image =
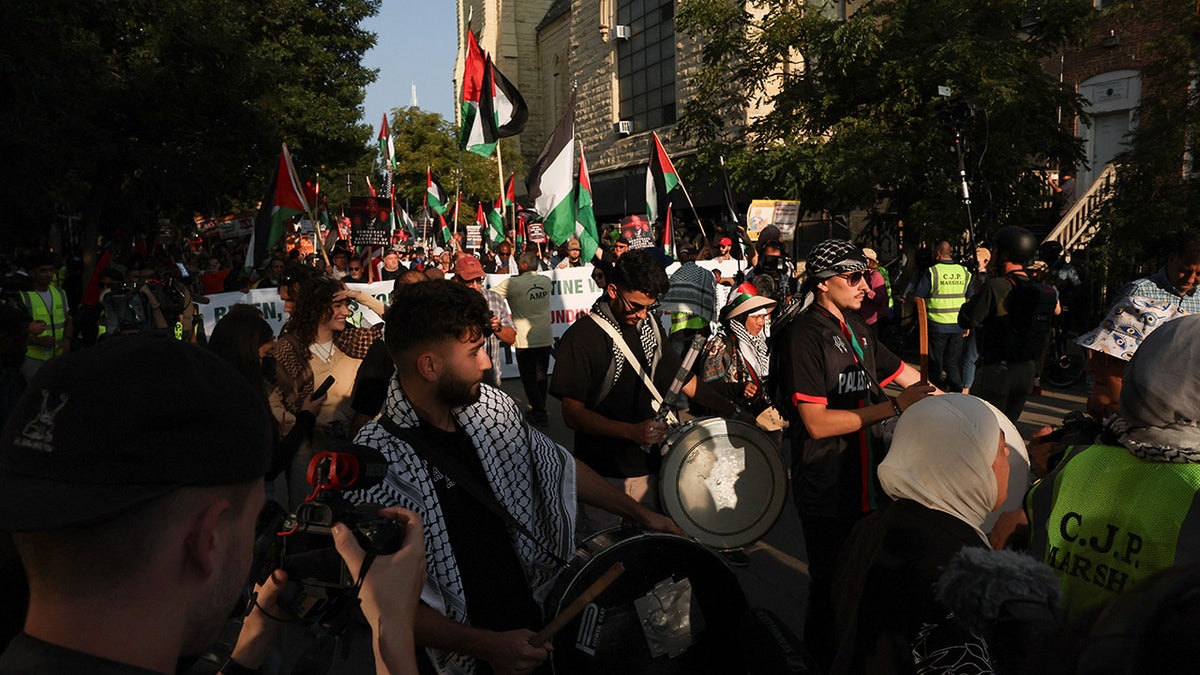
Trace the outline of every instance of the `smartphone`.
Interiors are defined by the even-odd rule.
[[[313,391],[310,400],[315,400],[325,395],[335,381],[334,376],[328,376],[317,389]]]

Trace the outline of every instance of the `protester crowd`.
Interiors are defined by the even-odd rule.
[[[0,672],[284,672],[312,655],[313,634],[370,636],[322,651],[327,664],[356,651],[380,673],[550,673],[553,650],[535,634],[548,621],[541,604],[565,562],[595,533],[621,525],[683,537],[664,507],[659,483],[664,439],[687,420],[710,415],[761,429],[790,461],[790,493],[803,527],[809,575],[804,642],[809,672],[1068,672],[1101,662],[1102,631],[1125,625],[1136,671],[1184,670],[1181,618],[1198,614],[1195,565],[1200,562],[1200,398],[1193,385],[1200,376],[1200,235],[1189,233],[1164,252],[1161,269],[1120,289],[1103,320],[1080,331],[1089,387],[1086,409],[1023,440],[1014,427],[1034,389],[1054,321],[1085,325],[1079,273],[1057,249],[1010,225],[975,249],[937,241],[911,272],[850,241],[829,238],[795,260],[777,227],[684,244],[672,255],[616,230],[589,261],[577,239],[558,247],[503,241],[493,251],[399,243],[375,252],[332,237],[312,252],[285,246],[243,271],[244,247],[200,240],[153,246],[111,243],[84,280],[79,264],[39,251],[20,252],[0,304],[0,531],[5,532],[5,586],[27,600],[6,610]],[[334,505],[321,533],[345,570],[333,585],[359,601],[326,611],[313,633],[287,638],[285,624],[297,621],[298,568],[262,568],[260,512],[269,501],[295,519],[326,500]],[[600,297],[559,338],[551,333],[549,270],[589,267]],[[278,336],[255,306],[237,305],[210,327],[195,319],[206,294],[275,287],[287,316]],[[906,363],[914,354],[886,339],[896,326],[925,316],[928,366]],[[500,389],[500,353],[514,349],[524,401]],[[552,397],[573,437],[565,448],[546,435]],[[381,323],[349,325],[350,302],[369,306]],[[374,280],[393,284],[387,305],[355,286]],[[735,566],[751,562],[732,549],[720,559]],[[736,263],[731,277],[703,262]],[[346,461],[365,479],[347,483]]]

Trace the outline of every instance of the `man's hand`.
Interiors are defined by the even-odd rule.
[[[685,534],[672,519],[665,515],[653,511],[649,509],[644,509],[645,512],[639,522],[644,529],[681,536],[686,536]]]
[[[743,392],[744,398],[748,400],[754,398],[758,391],[758,385],[753,382],[748,382],[745,387]]]
[[[918,383],[909,386],[903,390],[897,398],[897,402],[900,407],[902,412],[917,402],[933,394],[937,391],[935,387],[927,383]]]
[[[417,609],[426,574],[425,552],[421,516],[398,506],[380,510],[379,515],[404,525],[403,544],[394,554],[376,556],[367,571],[359,593],[362,612],[371,626],[377,673],[392,675],[415,675],[417,671],[414,635]],[[335,546],[353,577],[358,578],[366,554],[345,524],[336,523],[332,531]]]
[[[484,660],[490,664],[497,675],[520,675],[531,672],[542,664],[548,657],[552,646],[548,643],[541,647],[533,647],[529,641],[537,634],[527,629],[511,630],[513,631],[491,633],[484,648]]]
[[[285,624],[281,620],[285,613],[277,606],[277,600],[287,581],[287,573],[281,569],[275,569],[263,584],[255,586],[254,606],[244,620],[235,646],[230,657],[240,664],[252,669],[260,668],[268,655],[276,638]]]
[[[1035,475],[1043,478],[1049,471],[1049,459],[1063,450],[1063,444],[1059,442],[1046,440],[1047,436],[1056,430],[1050,426],[1043,426],[1032,435],[1027,446],[1027,450]]]
[[[631,433],[629,435],[629,440],[642,445],[651,445],[664,441],[666,434],[666,423],[650,419],[633,425]]]
[[[500,319],[497,316],[493,315],[490,320],[490,327],[493,333],[497,333],[501,330],[502,326]]]

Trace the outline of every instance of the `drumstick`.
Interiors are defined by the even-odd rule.
[[[593,583],[564,610],[553,619],[538,633],[530,641],[530,645],[534,647],[541,647],[569,622],[577,616],[585,607],[589,603],[606,590],[625,570],[624,565],[620,562],[616,562]]]
[[[920,384],[926,384],[929,382],[929,339],[927,319],[927,311],[925,298],[918,296],[915,300],[916,304],[919,335],[920,371]]]

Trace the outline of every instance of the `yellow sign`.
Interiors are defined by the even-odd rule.
[[[781,231],[782,239],[786,242],[792,240],[800,212],[799,201],[779,200],[752,200],[747,216],[747,231],[752,241],[757,241],[762,230],[769,225],[773,225]]]

